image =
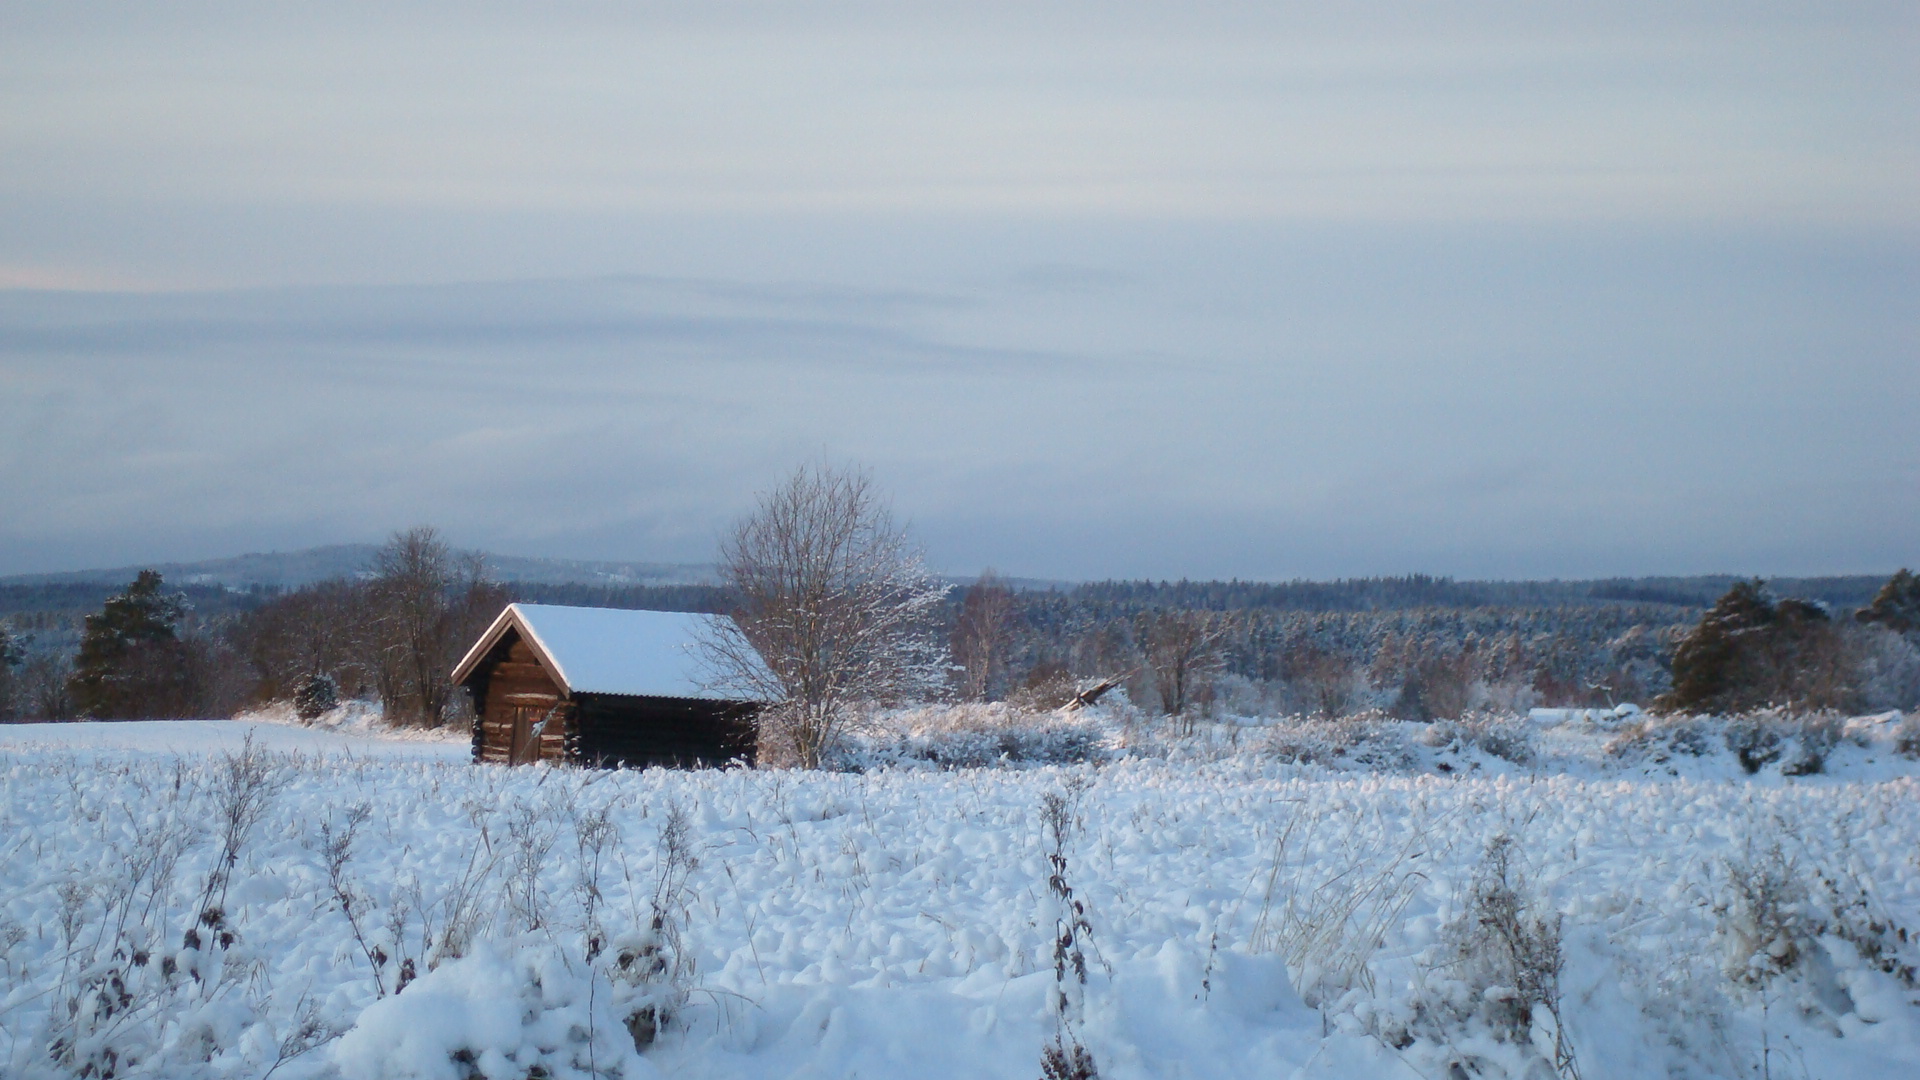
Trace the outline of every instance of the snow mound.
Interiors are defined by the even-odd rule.
[[[472,954],[441,965],[398,993],[370,1004],[333,1048],[332,1058],[342,1080],[469,1080],[473,1076],[500,1077],[548,1076],[554,1080],[589,1080],[608,1076],[639,1080],[660,1075],[638,1052],[608,993],[596,994],[577,957],[570,959],[550,940],[533,939],[481,944]]]

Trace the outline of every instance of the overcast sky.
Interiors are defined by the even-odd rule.
[[[367,541],[424,521],[464,544],[520,554],[669,561],[709,560],[716,532],[796,463],[820,459],[868,465],[943,570],[1057,577],[1324,577],[1419,571],[1486,577],[1885,571],[1920,559],[1920,7],[1886,4],[675,4],[83,5],[11,2],[0,9],[0,574]]]

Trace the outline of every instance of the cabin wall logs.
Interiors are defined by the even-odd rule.
[[[559,689],[525,643],[515,638],[507,646],[504,657],[489,667],[478,731],[478,759],[485,762],[520,764],[537,760],[558,761],[567,760],[567,743],[573,722],[573,708],[563,701]]]

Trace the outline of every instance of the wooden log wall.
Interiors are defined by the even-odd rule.
[[[734,703],[668,698],[582,695],[578,702],[578,761],[607,766],[645,767],[654,765],[675,767],[722,766],[738,758],[753,761],[756,739],[755,708]]]
[[[513,763],[514,731],[517,720],[536,723],[558,708],[539,736],[527,760],[566,761],[573,709],[562,700],[562,692],[523,641],[511,633],[482,664],[487,668],[484,702],[480,715],[476,760],[504,764]]]

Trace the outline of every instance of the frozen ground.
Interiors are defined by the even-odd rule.
[[[1919,1076],[1920,784],[1879,748],[1890,721],[1873,721],[1835,751],[1834,772],[1794,778],[1771,762],[1751,778],[1722,751],[1676,755],[1658,731],[1573,774],[1541,767],[1585,736],[1560,730],[1524,768],[1446,730],[1402,739],[1418,760],[1354,765],[1381,734],[1340,749],[1328,735],[1298,764],[1273,732],[1204,736],[1209,747],[1065,768],[693,773],[501,769],[433,759],[458,745],[343,754],[259,752],[243,757],[227,741],[177,755],[146,745],[0,748],[0,1070],[9,1075],[324,1077],[1034,1077],[1058,1027],[1049,796],[1070,821],[1061,879],[1084,909],[1085,990],[1069,975],[1069,1024],[1106,1077],[1531,1077],[1561,1075],[1864,1078]],[[1558,985],[1510,959],[1516,939],[1536,961],[1558,940]],[[650,1009],[669,1018],[643,1055],[626,1021]]]

